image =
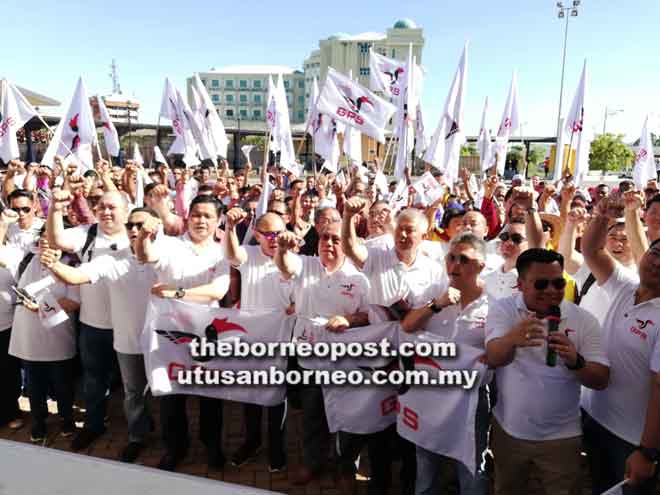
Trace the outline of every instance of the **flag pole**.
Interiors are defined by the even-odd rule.
[[[571,138],[570,138],[568,150],[566,154],[566,158],[563,160],[561,177],[565,176],[564,175],[564,173],[570,166],[570,162],[572,147],[573,140],[575,132],[574,128],[573,130],[572,128],[571,134]]]

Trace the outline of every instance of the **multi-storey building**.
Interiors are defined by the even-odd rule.
[[[205,86],[223,121],[245,121],[245,128],[249,128],[249,121],[265,121],[269,76],[283,75],[284,83],[289,109],[291,123],[299,123],[304,121],[305,115],[305,87],[304,74],[288,67],[273,65],[242,65],[240,66],[228,66],[218,70],[212,69],[207,72],[200,72],[199,76]],[[187,80],[189,101],[191,98],[191,91],[192,77]]]

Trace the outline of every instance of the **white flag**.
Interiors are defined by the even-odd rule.
[[[226,157],[227,153],[228,140],[224,125],[217,112],[216,108],[198,74],[194,75],[193,82],[200,99],[201,107],[197,109],[203,118],[205,128],[218,156]]]
[[[405,90],[407,86],[408,65],[406,61],[398,60],[387,57],[370,50],[369,58],[370,78],[370,89],[374,91],[381,91],[386,95],[392,97],[392,101],[396,101],[400,95],[405,94]],[[423,76],[423,72],[420,66],[415,63],[413,71],[413,76],[414,84],[417,89],[415,93],[417,100],[421,94]]]
[[[408,169],[408,159],[413,149],[414,143],[414,139],[413,130],[411,126],[414,97],[414,80],[412,75],[412,71],[406,71],[406,76],[405,87],[402,93],[397,100],[397,113],[394,119],[396,125],[394,134],[398,137],[398,146],[395,165],[394,175],[397,180],[405,178],[407,167]],[[413,67],[412,47],[410,47],[406,67]]]
[[[314,152],[326,160],[322,166],[333,173],[337,173],[340,154],[340,148],[339,150],[337,123],[326,115],[318,113],[316,121],[313,124],[312,130],[313,132]]]
[[[144,165],[144,161],[137,142],[134,142],[133,151],[133,162],[137,165],[143,166]]]
[[[296,160],[291,131],[287,97],[284,82],[284,76],[280,74],[276,95],[277,127],[276,137],[279,141],[280,159],[280,166],[296,175],[300,175],[300,167]]]
[[[385,127],[395,111],[396,107],[330,67],[324,86],[319,96],[317,107],[319,112],[326,114],[337,121],[356,128],[362,133],[372,137],[382,143],[385,143]]]
[[[313,131],[315,122],[318,118],[318,113],[316,108],[319,92],[318,79],[314,77],[310,93],[308,107],[308,113],[306,123],[306,132],[313,136]]]
[[[40,321],[44,328],[52,328],[64,322],[69,319],[67,313],[62,309],[54,295],[47,288],[40,292],[36,298],[39,307],[38,314]]]
[[[506,162],[508,143],[509,138],[519,126],[519,113],[517,89],[517,81],[516,74],[514,71],[512,78],[506,103],[504,109],[501,122],[499,127],[495,144],[495,151],[497,158],[497,170],[498,174],[503,174]]]
[[[575,167],[573,175],[573,183],[578,187],[589,169],[589,154],[593,135],[590,123],[592,117],[586,101],[587,71],[586,60],[585,60],[579,84],[570,109],[566,119],[566,131],[570,139],[569,158],[571,149],[575,150]]]
[[[241,150],[243,154],[246,158],[249,163],[250,160],[250,154],[253,148],[255,148],[255,145],[245,145],[241,147]]]
[[[157,163],[161,163],[167,165],[168,163],[162,152],[159,147],[158,145],[154,146],[154,152],[153,161]]]
[[[468,43],[466,42],[460,61],[447,97],[443,113],[429,145],[424,155],[424,161],[443,171],[446,179],[450,184],[458,178],[458,168],[460,156],[460,150],[465,141],[465,133],[464,108],[466,92],[467,70],[467,57]]]
[[[491,139],[490,132],[487,126],[488,98],[486,98],[482,115],[481,124],[477,144],[480,157],[482,173],[484,172],[492,166],[492,158]]]
[[[99,116],[103,129],[104,141],[108,156],[115,157],[119,155],[120,145],[118,134],[113,122],[105,105],[103,98],[98,94],[97,99],[99,111]]]
[[[363,160],[362,153],[362,136],[359,131],[347,125],[344,130],[343,147],[344,154],[349,158],[349,163],[353,163],[362,164]]]
[[[405,179],[398,181],[396,188],[391,197],[389,201],[391,208],[396,212],[407,207],[408,205],[408,186],[407,181]]]
[[[416,156],[422,158],[426,149],[427,149],[429,143],[425,133],[425,128],[424,124],[422,111],[421,104],[418,103],[416,107],[415,130],[415,152]]]
[[[647,187],[648,180],[657,179],[656,165],[654,157],[653,142],[650,130],[648,124],[649,118],[647,115],[639,142],[639,149],[636,155],[633,171],[633,175],[634,181],[638,189],[642,190]]]
[[[52,139],[42,159],[42,164],[52,166],[55,155],[59,155],[73,160],[82,165],[84,169],[93,169],[92,147],[97,143],[97,137],[94,119],[83,81],[81,76],[78,81],[68,109],[59,123]]]
[[[182,106],[183,99],[179,97],[178,92],[166,77],[161,103],[160,116],[171,121],[175,139],[171,145],[167,153],[169,155],[176,154],[180,154],[184,155],[184,161],[188,167],[198,164],[197,153],[197,149],[193,135],[190,128],[190,123],[184,114],[184,110]]]
[[[444,189],[440,183],[435,179],[431,173],[427,171],[417,180],[412,185],[413,187],[422,198],[427,201],[427,204],[430,205],[444,196]]]
[[[0,92],[2,99],[0,103],[0,159],[7,164],[10,160],[20,158],[19,148],[16,135],[17,130],[25,125],[32,117],[37,116],[37,112],[14,85],[4,79],[1,81]]]

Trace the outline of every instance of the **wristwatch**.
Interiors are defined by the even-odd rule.
[[[586,366],[586,362],[583,356],[579,353],[578,352],[576,362],[574,366],[570,366],[566,365],[566,368],[570,370],[576,371],[581,369],[585,367]]]
[[[660,449],[645,447],[641,446],[636,447],[635,450],[639,451],[649,462],[656,463],[660,460]]]
[[[434,300],[432,302],[428,304],[429,309],[435,314],[440,313],[443,309],[443,307],[441,306],[437,306]]]
[[[175,292],[174,297],[176,299],[182,299],[185,295],[186,294],[185,289],[181,288],[177,288]]]

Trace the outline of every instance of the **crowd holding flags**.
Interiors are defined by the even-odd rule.
[[[12,159],[19,158],[19,148],[15,132],[33,117],[37,115],[36,111],[15,86],[4,78],[1,82],[0,92],[2,95],[2,100],[0,103],[0,157],[4,162],[8,162]]]

